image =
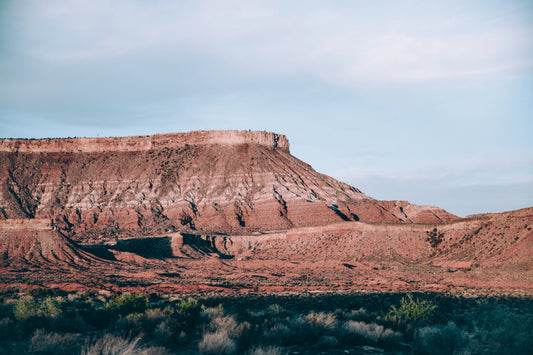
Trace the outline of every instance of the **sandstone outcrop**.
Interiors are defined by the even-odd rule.
[[[26,139],[0,139],[0,219],[48,219],[66,236],[79,241],[92,241],[175,232],[203,232],[225,234],[242,234],[330,224],[345,221],[429,223],[456,220],[456,216],[436,207],[418,206],[398,201],[379,201],[367,196],[357,189],[313,170],[311,166],[290,155],[288,140],[285,136],[268,132],[230,131],[200,131],[196,132],[149,136],[112,138]]]
[[[71,266],[86,267],[101,261],[92,254],[85,251],[53,228],[48,220],[30,219],[19,220],[17,219],[6,220],[0,221],[0,267],[16,269],[20,271],[20,268],[33,267],[41,268],[45,266],[59,266],[64,265]]]

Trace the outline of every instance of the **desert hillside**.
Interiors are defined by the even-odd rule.
[[[311,166],[290,155],[288,140],[285,136],[268,132],[230,131],[200,131],[187,133],[135,137],[50,139],[0,139],[0,219],[48,219],[67,236],[79,241],[94,241],[181,231],[232,234],[243,234],[322,225],[345,221],[428,223],[456,220],[456,216],[436,207],[412,205],[404,201],[379,201],[367,196],[357,189],[313,170]]]
[[[36,284],[67,289],[151,290],[159,292],[277,291],[374,289],[381,290],[412,289],[450,290],[465,289],[533,291],[533,208],[516,211],[459,218],[437,207],[414,205],[404,201],[377,201],[355,188],[320,173],[290,154],[289,143],[285,136],[267,132],[231,131],[202,131],[198,132],[138,137],[50,139],[31,140],[9,139],[0,141],[0,285]]]

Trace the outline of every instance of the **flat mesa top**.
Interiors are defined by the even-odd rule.
[[[175,147],[189,145],[202,145],[219,144],[224,145],[255,144],[265,146],[271,149],[277,149],[289,151],[289,142],[285,135],[263,131],[216,130],[214,131],[194,131],[186,133],[176,133],[141,136],[90,138],[17,139],[0,139],[0,152],[17,152],[24,153],[41,152],[45,153],[54,152],[87,152],[118,151],[144,151],[166,147]]]

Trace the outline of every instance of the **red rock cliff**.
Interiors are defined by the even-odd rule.
[[[135,137],[103,138],[41,139],[37,140],[13,139],[0,140],[0,219],[25,218],[48,218],[66,235],[78,240],[152,234],[183,230],[197,230],[222,233],[246,233],[258,231],[287,229],[293,227],[314,226],[343,221],[410,222],[439,222],[458,218],[441,209],[411,205],[405,202],[380,202],[365,195],[359,190],[313,170],[309,165],[292,156],[289,151],[289,142],[285,136],[268,132],[232,131],[201,131],[197,132]]]

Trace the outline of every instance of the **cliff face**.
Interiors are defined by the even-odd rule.
[[[315,171],[307,164],[290,155],[288,141],[285,136],[267,132],[231,131],[202,131],[196,132],[137,137],[52,139],[31,140],[13,139],[0,140],[0,219],[25,218],[47,218],[66,235],[77,240],[89,241],[96,239],[146,235],[175,231],[199,230],[214,233],[245,233],[286,229],[293,227],[315,226],[344,221],[405,222],[439,222],[458,218],[441,209],[414,205],[397,201],[377,201],[365,195],[357,189]]]
[[[118,137],[96,138],[66,138],[44,139],[0,139],[0,152],[37,153],[102,153],[107,151],[114,152],[137,152],[153,150],[164,148],[176,148],[191,145],[205,146],[214,144],[221,145],[257,144],[268,148],[289,151],[289,143],[286,136],[270,132],[258,131],[195,131],[187,133],[176,133],[160,135],[144,136]]]

